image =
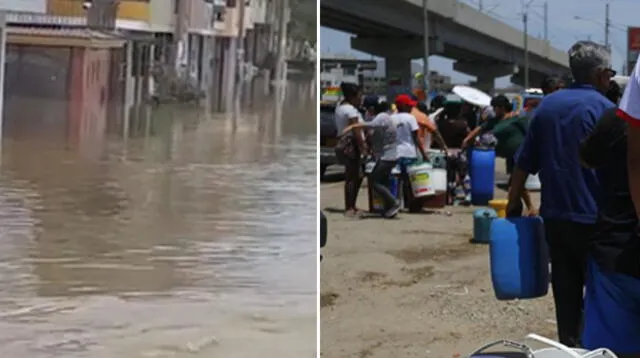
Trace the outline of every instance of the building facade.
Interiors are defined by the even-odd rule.
[[[113,56],[123,62],[115,66],[109,66],[124,72],[112,86],[121,86],[125,110],[149,99],[159,90],[162,81],[152,74],[154,68],[163,67],[165,73],[174,72],[202,93],[206,93],[222,102],[236,82],[238,56],[244,56],[247,63],[254,64],[263,63],[274,49],[274,28],[268,25],[276,19],[274,0],[119,0],[113,23],[114,30],[127,39],[121,55]],[[0,11],[6,11],[8,24],[12,26],[55,27],[79,28],[88,26],[87,20],[90,16],[80,0],[0,0]],[[242,46],[237,45],[240,28],[244,36]],[[92,0],[96,2],[114,0]],[[241,46],[245,51],[237,52]]]

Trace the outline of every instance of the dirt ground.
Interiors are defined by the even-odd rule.
[[[528,333],[536,333],[556,340],[555,317],[551,294],[541,299],[499,302],[494,296],[489,273],[488,245],[471,244],[473,207],[446,207],[451,215],[442,212],[417,214],[401,213],[397,219],[348,219],[343,216],[343,182],[321,184],[321,206],[328,218],[329,234],[327,247],[323,251],[324,259],[321,265],[321,356],[330,358],[447,357],[464,356],[488,341],[507,338],[520,340]],[[358,198],[360,208],[367,209],[366,180]],[[497,196],[506,196],[506,192],[496,189]]]

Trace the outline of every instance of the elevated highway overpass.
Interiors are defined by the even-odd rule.
[[[454,70],[477,77],[478,86],[486,90],[492,90],[495,78],[510,75],[513,83],[524,85],[524,36],[523,32],[456,0],[431,0],[429,4],[429,41],[430,53],[455,60]],[[402,80],[402,86],[411,84],[410,60],[424,56],[422,0],[321,0],[321,25],[355,35],[351,40],[351,48],[385,58],[387,76]],[[564,75],[569,71],[567,52],[551,46],[549,42],[529,36],[529,73],[531,85],[537,85],[545,75],[553,74]]]

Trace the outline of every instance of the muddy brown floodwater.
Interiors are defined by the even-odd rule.
[[[298,358],[316,355],[316,105],[303,99],[289,98],[281,118],[275,118],[270,104],[241,115],[206,115],[201,111],[167,108],[131,120],[128,132],[120,124],[106,123],[106,128],[70,124],[67,119],[46,114],[47,102],[28,100],[12,103],[30,108],[29,116],[5,119],[0,178],[0,357],[259,357]]]

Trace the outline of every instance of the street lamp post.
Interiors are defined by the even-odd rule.
[[[610,48],[609,40],[610,26],[610,4],[608,1],[605,6],[605,45],[609,50]]]
[[[523,22],[523,33],[524,65],[524,87],[529,89],[529,43],[528,38],[529,40],[528,29],[528,14],[529,8],[533,0],[529,0],[525,3],[523,2],[522,20]]]
[[[612,26],[610,19],[610,5],[607,1],[605,8],[605,20],[604,24],[600,22],[590,19],[579,16],[574,16],[574,20],[586,21],[604,27],[604,45],[611,51],[610,36],[610,30]]]
[[[423,71],[423,83],[425,95],[428,99],[429,87],[429,59],[430,53],[429,28],[428,5],[428,0],[423,0],[423,34],[424,48]]]

